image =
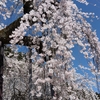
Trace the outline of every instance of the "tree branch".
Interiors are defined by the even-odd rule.
[[[23,0],[23,4],[24,14],[29,13],[33,8],[33,0],[27,1]]]
[[[8,37],[13,33],[11,32],[15,30],[15,28],[17,28],[20,24],[21,17],[19,18],[5,28],[1,30],[0,31],[0,40],[5,44],[9,44],[11,42],[8,42],[12,39]]]
[[[14,31],[16,27],[17,28],[18,26],[20,26],[20,21],[21,21],[22,16],[17,19],[17,20],[16,20],[9,25],[7,27],[1,30],[0,30],[0,39],[3,42],[3,44],[10,44],[10,40],[12,39],[9,37],[12,34],[12,31]],[[30,1],[25,1],[25,0],[23,0],[23,9],[24,9],[24,14],[29,13],[33,8],[32,4],[33,4],[33,0]],[[23,38],[24,45],[28,46],[33,43],[30,43],[30,44],[28,43],[30,39],[30,37],[26,37],[26,36]],[[17,44],[21,44],[19,41]],[[31,42],[31,41],[30,41]]]

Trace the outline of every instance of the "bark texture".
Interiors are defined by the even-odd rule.
[[[4,49],[3,43],[4,42],[0,41],[0,100],[2,100],[2,93],[3,89],[2,91],[3,87],[3,77],[2,79],[3,73],[3,55],[4,57],[3,52],[3,47]]]

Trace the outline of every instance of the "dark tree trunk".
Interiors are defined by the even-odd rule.
[[[32,100],[32,94],[31,96],[32,86],[32,61],[31,57],[32,53],[32,49],[30,47],[29,50],[29,67],[28,65],[29,73],[29,85],[28,89],[29,87],[29,92],[28,96],[29,100]]]
[[[54,93],[53,86],[50,82],[50,89],[52,98],[53,97],[55,92]],[[52,79],[52,76],[47,76],[51,79]]]
[[[0,41],[0,100],[2,100],[2,96],[3,92],[2,93],[3,89],[3,77],[2,79],[3,73],[3,55],[4,57],[3,53],[3,49],[4,47],[2,41]]]
[[[24,14],[29,13],[33,8],[33,0],[27,1],[23,0],[23,4]]]

